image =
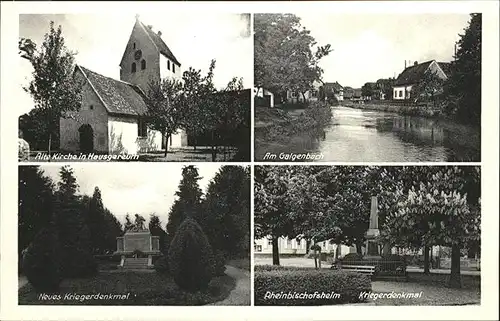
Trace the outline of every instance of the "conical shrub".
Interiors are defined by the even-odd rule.
[[[207,237],[198,223],[190,218],[186,218],[179,227],[169,248],[169,261],[170,271],[176,284],[182,289],[191,292],[195,292],[201,290],[205,290],[214,274],[213,255],[212,249]]]
[[[34,238],[31,244],[29,245],[23,258],[23,271],[29,282],[35,289],[39,293],[57,293],[59,289],[59,285],[62,279],[61,276],[61,269],[60,258],[61,252],[57,234],[53,228],[49,227],[47,228],[43,228]]]

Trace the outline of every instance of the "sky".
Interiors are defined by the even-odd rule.
[[[298,13],[302,25],[311,31],[311,35],[315,38],[319,45],[331,44],[333,51],[326,57],[321,60],[320,65],[324,70],[323,81],[328,82],[338,81],[341,85],[359,88],[366,82],[373,82],[381,78],[397,77],[403,70],[406,62],[412,65],[414,61],[423,62],[430,60],[449,62],[453,59],[455,43],[466,27],[471,17],[467,14],[361,14],[323,15]]]
[[[167,223],[169,210],[175,199],[175,193],[182,177],[182,170],[183,164],[171,163],[120,163],[90,164],[71,164],[79,188],[79,194],[91,196],[96,186],[100,189],[104,206],[110,210],[123,224],[125,216],[128,212],[132,217],[137,213],[145,217],[148,224],[150,214],[155,213],[159,216],[163,226]],[[199,175],[203,178],[198,182],[201,189],[205,193],[209,183],[222,166],[211,163],[201,163],[196,165]],[[59,180],[59,171],[62,166],[46,165],[39,166],[49,178],[56,184]]]
[[[253,80],[253,41],[250,35],[250,20],[248,14],[246,19],[239,14],[225,13],[216,13],[210,14],[194,12],[190,15],[160,12],[161,14],[139,14],[139,19],[146,25],[152,25],[155,32],[161,30],[163,39],[180,62],[182,72],[191,67],[207,72],[211,59],[216,59],[214,82],[218,88],[224,88],[233,77],[243,77],[244,88],[251,88]],[[64,14],[50,15],[45,14],[19,15],[19,37],[30,38],[39,46],[43,41],[44,34],[49,30],[49,22],[54,21],[55,25],[61,25],[66,44],[69,49],[77,52],[76,63],[103,75],[119,79],[119,64],[135,22],[135,15]],[[31,78],[32,68],[27,60],[19,58],[19,72],[16,76],[18,81],[19,115],[26,113],[34,106],[30,96],[22,90],[22,85],[26,86]]]

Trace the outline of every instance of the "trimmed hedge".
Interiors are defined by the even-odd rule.
[[[62,280],[60,255],[61,257],[61,251],[56,231],[51,227],[41,229],[34,238],[32,242],[28,247],[23,259],[23,271],[29,282],[38,293],[57,293],[59,290],[59,285]]]
[[[181,223],[169,248],[168,258],[169,268],[175,282],[180,288],[189,292],[195,292],[201,290],[206,290],[210,281],[214,275],[214,260],[212,248],[206,235],[199,224],[193,218],[187,218]]]
[[[154,267],[156,271],[157,272],[163,274],[169,274],[170,271],[169,270],[168,260],[166,256],[160,256],[154,263]]]
[[[360,298],[360,293],[371,291],[371,282],[368,276],[356,273],[323,269],[315,269],[300,267],[262,266],[255,266],[255,272],[254,285],[255,305],[284,305],[288,306],[321,305],[329,305],[361,302],[365,300]]]

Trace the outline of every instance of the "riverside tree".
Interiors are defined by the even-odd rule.
[[[305,100],[304,93],[312,88],[314,82],[320,80],[323,71],[318,64],[321,59],[329,54],[332,50],[329,44],[323,46],[319,46],[306,28],[301,25],[300,18],[292,14],[254,14],[254,20],[255,84],[258,89],[262,87],[281,94],[289,90],[301,92]]]
[[[81,84],[75,81],[73,77],[75,53],[69,51],[65,44],[65,40],[62,34],[61,25],[56,30],[54,27],[54,22],[50,22],[49,31],[45,34],[43,44],[38,48],[30,39],[21,39],[19,43],[19,50],[22,57],[29,60],[33,68],[32,79],[28,86],[24,88],[33,98],[35,105],[34,107],[43,111],[46,116],[48,139],[47,149],[50,155],[51,150],[53,135],[59,120],[62,117],[69,117],[68,111],[79,111],[82,99],[81,94]]]
[[[480,127],[481,119],[481,63],[482,41],[482,13],[473,13],[467,27],[457,43],[457,47],[455,59],[452,63],[452,73],[446,84],[445,92],[449,101],[446,111],[450,114],[455,116],[461,121],[470,123]]]

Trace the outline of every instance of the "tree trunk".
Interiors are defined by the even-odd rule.
[[[215,141],[214,140],[215,134],[213,130],[211,135],[212,139],[212,151],[211,149],[212,155],[212,161],[215,162],[216,160],[217,153],[216,151]]]
[[[335,257],[335,261],[339,261],[338,260],[340,256],[341,247],[341,243],[339,242],[336,243]]]
[[[357,254],[363,255],[362,254],[362,243],[360,242],[358,242],[354,245],[356,245],[356,250]]]
[[[429,264],[430,266],[429,253],[430,247],[428,246],[424,246],[424,274],[429,274],[430,272],[430,271]]]
[[[51,144],[52,136],[51,129],[49,129],[49,133],[48,146],[48,157],[49,155],[48,162],[52,161],[51,160]]]
[[[303,92],[301,93],[303,97],[303,101],[305,104],[306,100],[305,93]]]
[[[273,265],[280,265],[279,256],[279,250],[278,241],[278,237],[273,236],[272,241],[272,249]]]
[[[321,251],[319,251],[319,255],[318,260],[319,269],[321,269],[322,264],[321,263]]]
[[[458,245],[453,245],[452,247],[451,260],[451,270],[450,277],[448,285],[453,288],[461,288],[462,286],[461,282],[460,267],[460,246]]]
[[[310,239],[306,239],[306,254],[308,254],[310,249],[311,244],[311,240]]]
[[[165,151],[164,156],[166,159],[168,152],[168,147],[170,136],[171,135],[167,136],[166,134],[163,134],[166,139],[165,147]]]
[[[319,268],[318,267],[317,256],[317,252],[318,251],[314,250],[314,257],[315,269]]]

